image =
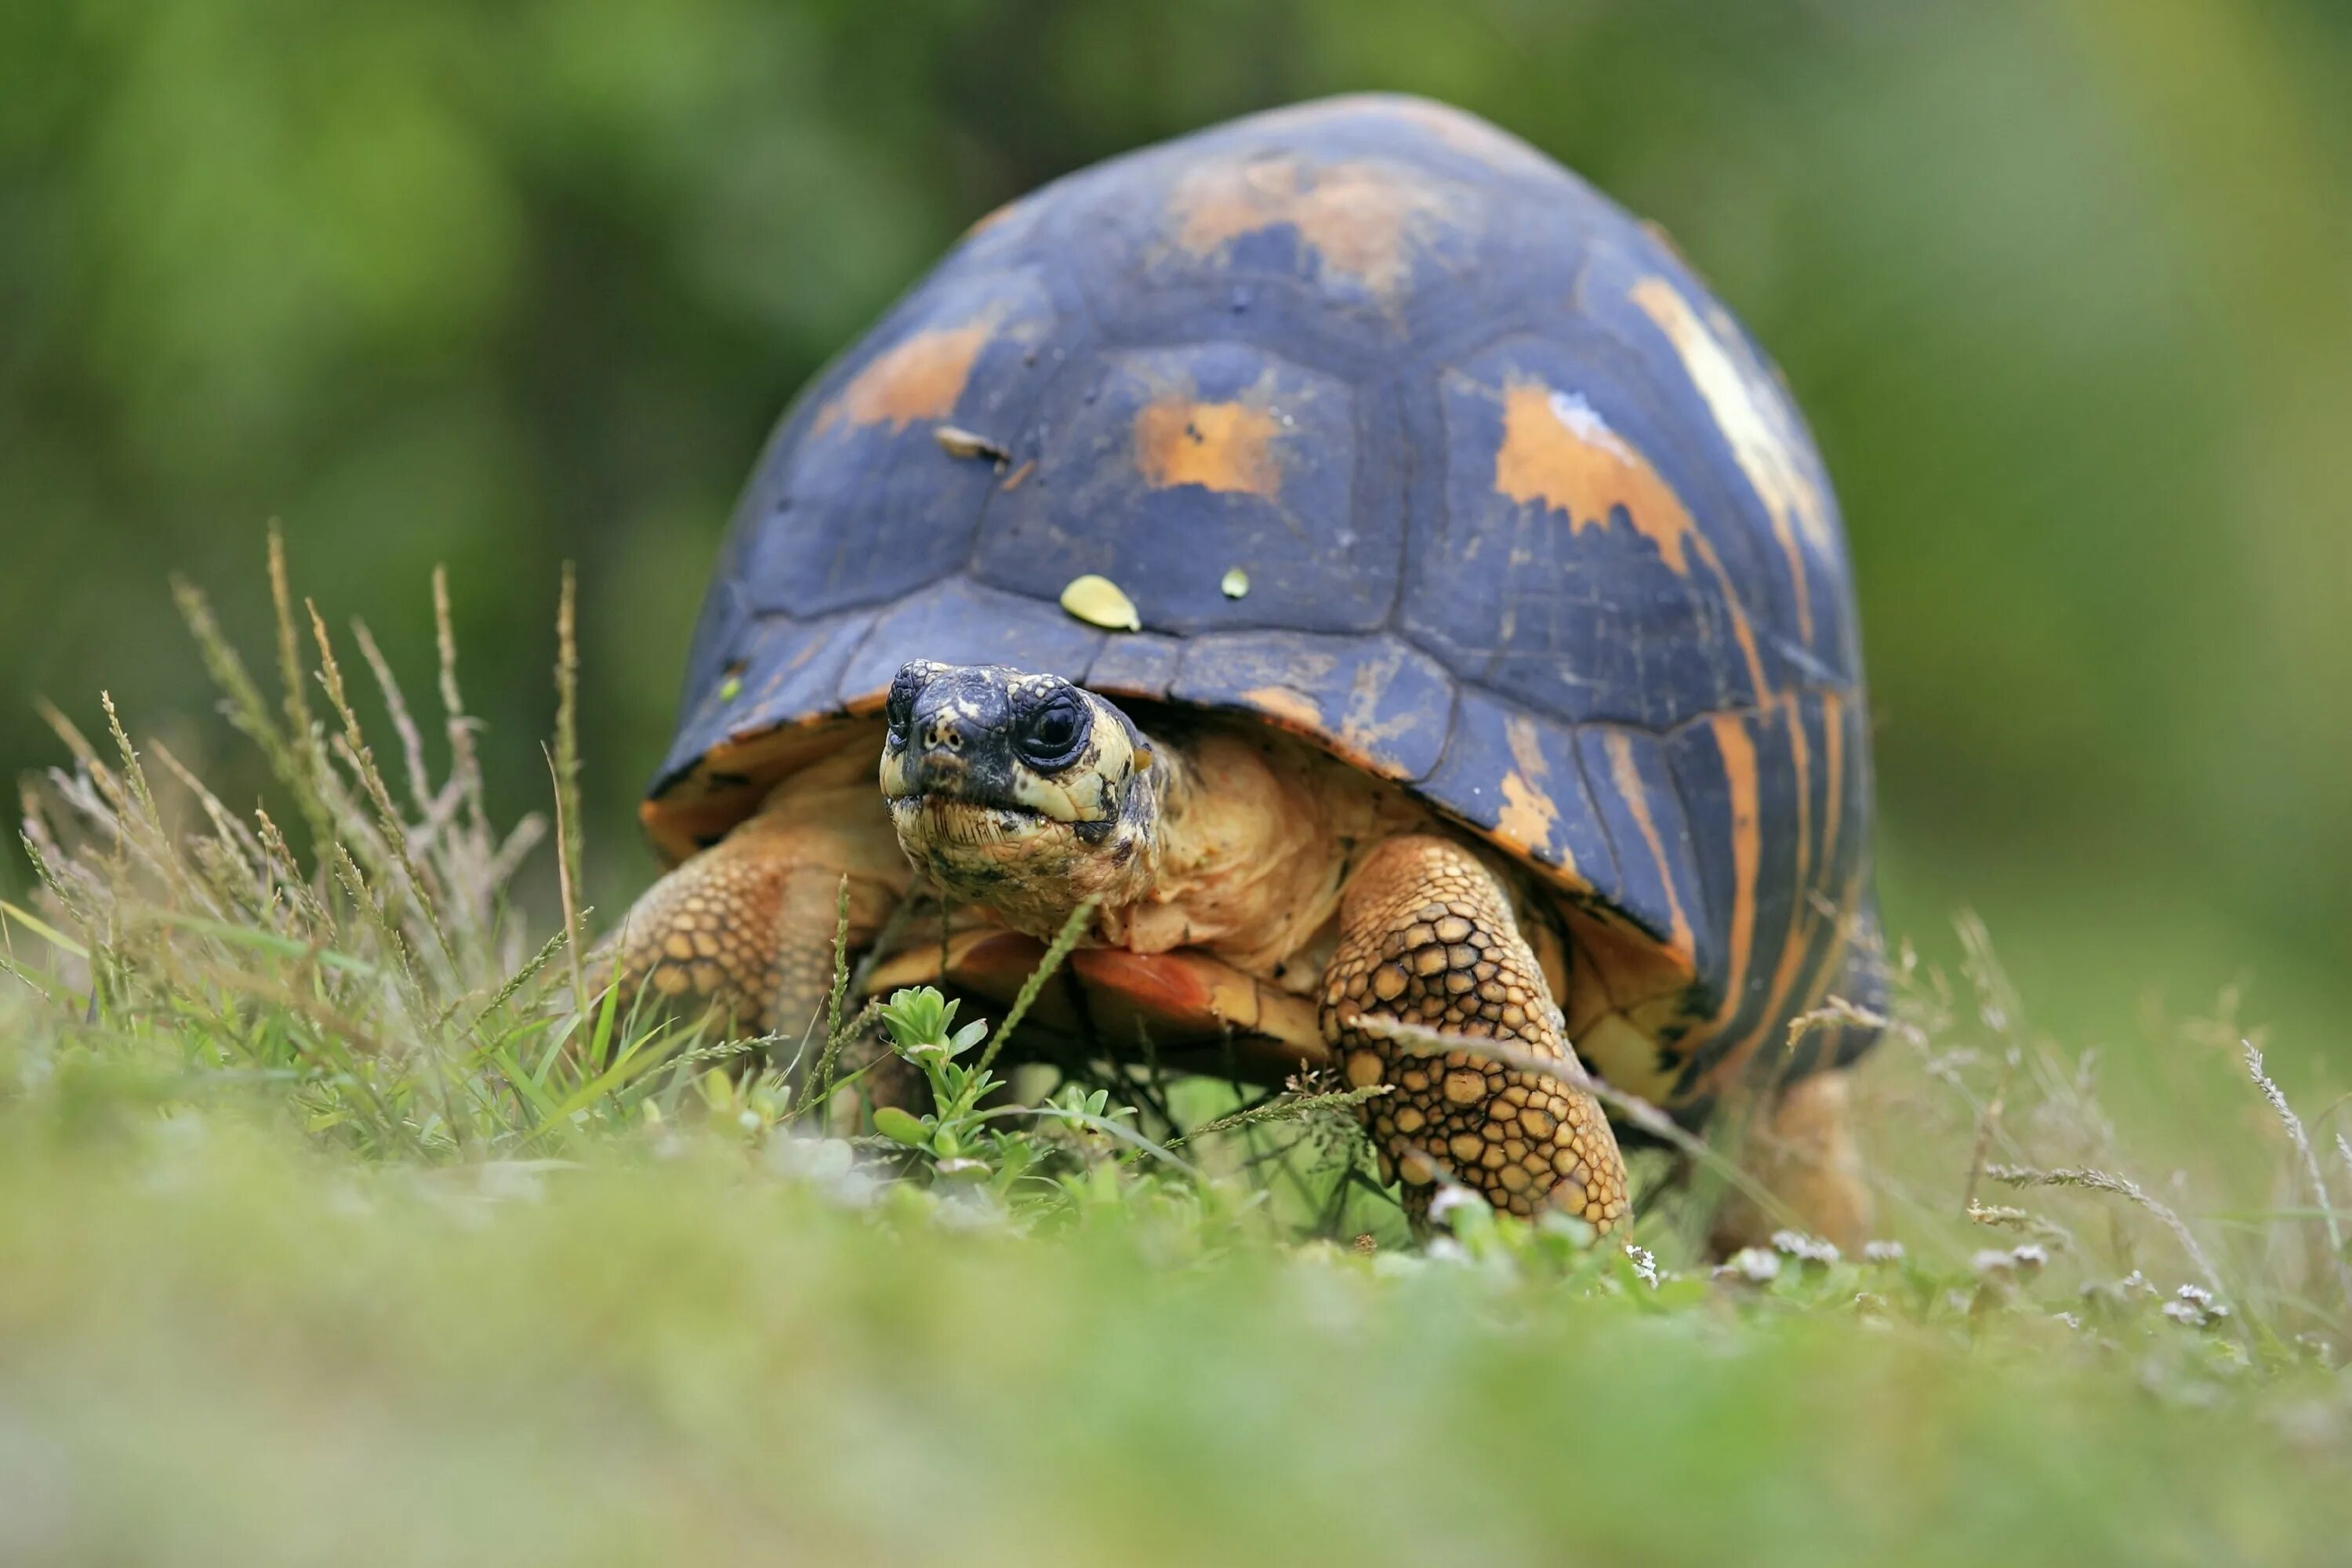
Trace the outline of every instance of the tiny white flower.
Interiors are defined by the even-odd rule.
[[[2164,1303],[2160,1310],[2166,1318],[2187,1326],[2200,1328],[2210,1327],[2229,1316],[2231,1309],[2217,1301],[2210,1291],[2193,1284],[2183,1284],[2178,1288],[2174,1299]]]
[[[1624,1247],[1624,1253],[1630,1260],[1635,1276],[1654,1289],[1660,1283],[1660,1274],[1654,1256],[1651,1251],[1628,1242]]]
[[[1889,1264],[1901,1262],[1907,1256],[1902,1242],[1891,1240],[1873,1240],[1866,1243],[1864,1249],[1864,1256],[1866,1261],[1875,1264]]]
[[[1430,1201],[1427,1218],[1433,1223],[1444,1222],[1457,1209],[1486,1206],[1483,1198],[1467,1187],[1457,1184],[1448,1184],[1442,1186]]]
[[[1714,1270],[1714,1277],[1720,1279],[1735,1279],[1759,1285],[1769,1283],[1779,1277],[1781,1269],[1780,1257],[1769,1250],[1753,1247],[1741,1249]]]
[[[1840,1251],[1832,1243],[1790,1229],[1782,1229],[1772,1234],[1771,1244],[1778,1251],[1802,1262],[1825,1266],[1835,1265],[1841,1258]]]

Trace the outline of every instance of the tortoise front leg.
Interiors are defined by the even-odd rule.
[[[1572,1067],[1576,1061],[1537,958],[1517,930],[1506,889],[1473,854],[1451,839],[1415,835],[1384,840],[1353,875],[1341,897],[1339,945],[1325,976],[1322,1026],[1354,1086],[1391,1085],[1391,1093],[1365,1101],[1360,1112],[1374,1138],[1384,1179],[1402,1180],[1408,1215],[1424,1220],[1434,1184],[1443,1174],[1475,1188],[1498,1209],[1528,1216],[1547,1205],[1610,1230],[1628,1213],[1626,1176],[1613,1132],[1593,1098],[1549,1075],[1507,1068],[1466,1051],[1421,1057],[1358,1026],[1361,1019],[1384,1017],[1444,1032],[1491,1038]]]
[[[821,1011],[832,985],[839,888],[845,876],[850,884],[848,945],[853,952],[871,942],[911,876],[873,788],[871,757],[830,759],[788,780],[760,810],[719,842],[671,870],[637,900],[622,926],[599,951],[598,976],[617,972],[624,1008],[642,996],[682,1013],[714,1013],[738,1032],[801,1039]]]

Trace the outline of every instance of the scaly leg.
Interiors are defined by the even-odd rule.
[[[621,930],[599,951],[597,976],[611,973],[616,958],[624,1007],[641,994],[683,1012],[716,1014],[736,1031],[799,1039],[822,1010],[832,984],[838,889],[845,875],[850,885],[848,944],[853,951],[870,942],[911,877],[875,786],[872,754],[855,747],[787,778],[753,817],[661,879],[634,906]]]
[[[1477,1189],[1498,1209],[1528,1216],[1548,1205],[1609,1230],[1629,1213],[1624,1166],[1606,1116],[1593,1098],[1550,1076],[1505,1067],[1467,1051],[1422,1057],[1356,1026],[1363,1017],[1385,1017],[1453,1034],[1491,1038],[1573,1068],[1576,1060],[1536,957],[1517,929],[1506,890],[1473,854],[1456,842],[1432,836],[1402,836],[1378,845],[1341,895],[1339,944],[1325,977],[1322,1026],[1354,1086],[1391,1085],[1391,1093],[1365,1101],[1361,1113],[1374,1138],[1384,1179],[1402,1179],[1407,1213],[1419,1224],[1441,1174]]]
[[[1851,1129],[1849,1073],[1832,1068],[1800,1078],[1781,1088],[1748,1131],[1741,1164],[1794,1213],[1809,1232],[1851,1252],[1869,1237],[1874,1207]],[[1764,1242],[1776,1224],[1752,1202],[1734,1193],[1725,1203],[1713,1229],[1713,1246],[1723,1254]]]

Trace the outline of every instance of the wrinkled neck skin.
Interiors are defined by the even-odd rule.
[[[916,861],[958,901],[978,906],[1003,924],[1045,940],[1055,935],[1084,900],[1097,900],[1088,941],[1149,954],[1188,946],[1206,949],[1253,973],[1273,975],[1290,959],[1311,958],[1334,915],[1347,872],[1364,848],[1390,834],[1425,826],[1426,813],[1309,748],[1253,726],[1209,725],[1179,740],[1151,739],[1151,763],[1132,776],[1119,816],[1105,824],[1055,825],[1048,833],[985,845],[970,842],[971,831],[927,838]]]

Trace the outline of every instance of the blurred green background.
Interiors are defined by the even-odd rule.
[[[0,7],[0,771],[14,777],[58,755],[30,701],[43,692],[88,722],[110,687],[141,729],[232,772],[166,586],[174,569],[207,584],[248,647],[264,645],[263,524],[282,518],[299,583],[333,616],[364,617],[425,694],[432,563],[452,566],[467,678],[498,780],[516,810],[541,796],[558,563],[582,565],[593,897],[611,912],[651,873],[630,812],[662,744],[704,575],[738,485],[784,400],[981,213],[1046,178],[1112,153],[1252,109],[1348,88],[1423,91],[1491,116],[1663,224],[1784,364],[1838,479],[1858,563],[1878,730],[1889,923],[1937,947],[1955,904],[1979,908],[2043,1020],[2089,1041],[2128,1044],[2154,1016],[2199,1013],[2239,978],[2285,1064],[2347,1066],[2352,860],[2352,7],[2326,0],[1200,0],[1181,9],[1056,0],[599,0],[299,4],[291,0],[89,0]]]

